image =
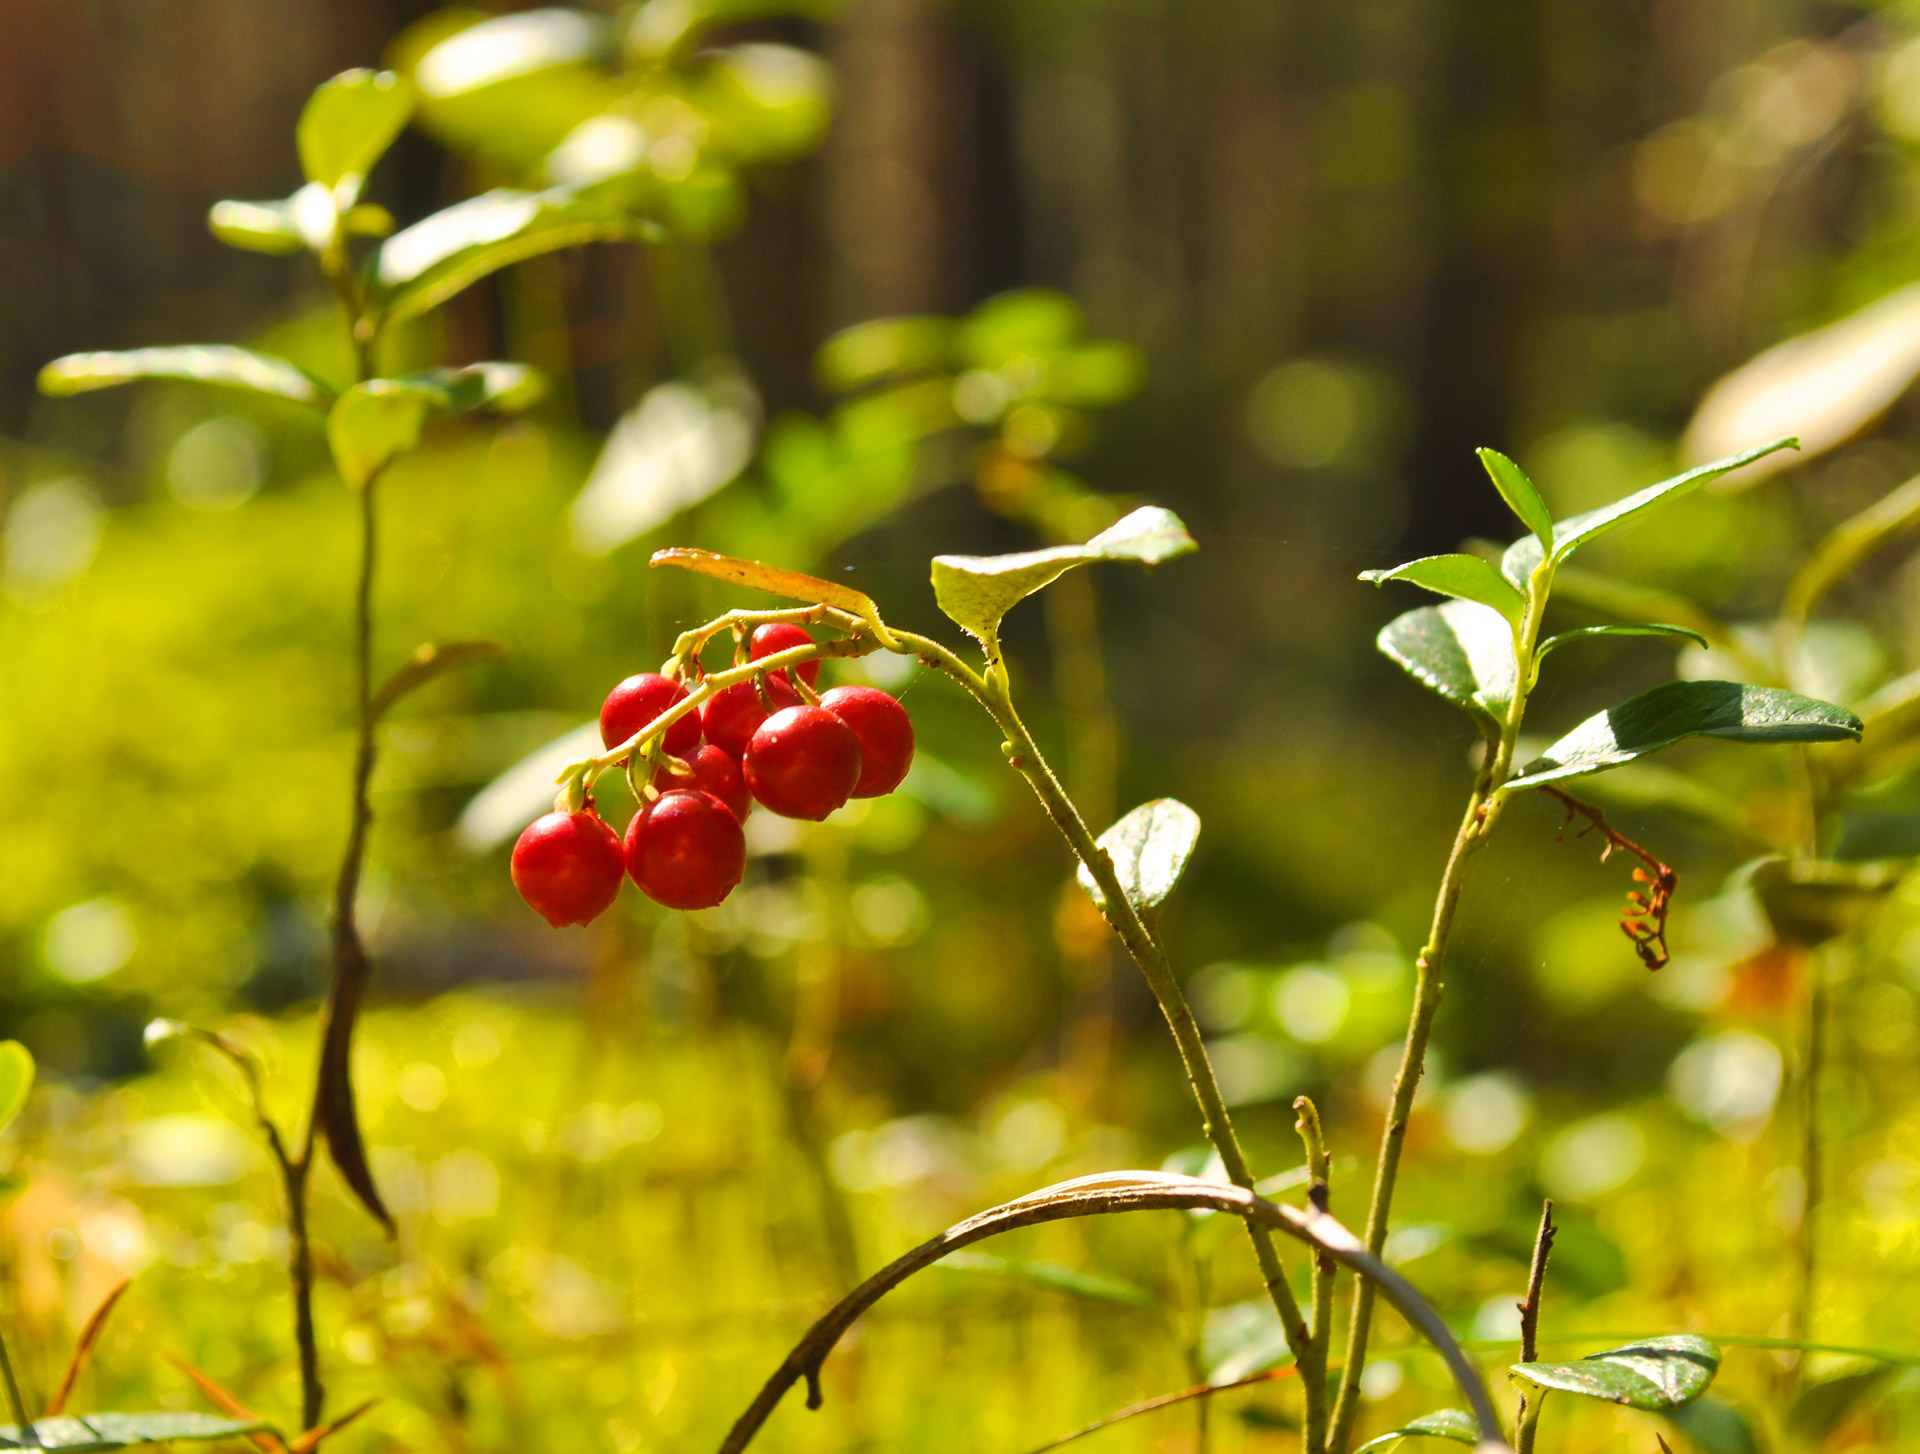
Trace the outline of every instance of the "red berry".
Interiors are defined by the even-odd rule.
[[[851,795],[854,799],[876,797],[891,792],[905,777],[913,759],[915,743],[911,721],[902,705],[888,693],[868,686],[839,686],[821,696],[821,706],[836,715],[851,728],[860,744],[862,771]]]
[[[702,726],[707,740],[738,761],[743,758],[753,734],[769,715],[762,705],[753,682],[742,682],[719,690],[703,704],[701,711]],[[769,695],[777,710],[801,704],[797,691],[776,673],[768,677]]]
[[[803,626],[787,623],[771,623],[758,626],[752,634],[750,645],[751,659],[757,661],[790,648],[814,644],[814,638]],[[810,687],[817,685],[821,662],[816,659],[799,664],[797,669],[801,680]],[[770,675],[783,682],[787,682],[787,671],[783,669]]]
[[[671,790],[637,812],[628,827],[625,844],[626,868],[640,889],[650,898],[668,907],[685,910],[707,908],[721,903],[742,878],[746,855],[744,838],[739,821],[720,799],[697,789]]]
[[[861,775],[860,740],[846,723],[825,708],[804,705],[785,709],[768,718],[754,731],[743,764],[746,781],[754,797],[774,812],[792,818],[820,821],[846,802]]]
[[[600,727],[604,745],[611,748],[625,742],[688,695],[686,688],[656,673],[640,673],[619,683],[608,695],[600,713]],[[701,726],[696,714],[691,712],[673,722],[664,735],[663,749],[676,756],[684,756],[700,742]]]
[[[620,840],[590,807],[577,813],[550,812],[526,827],[514,846],[510,862],[511,879],[524,900],[556,928],[574,924],[586,925],[612,903],[619,889],[623,866]]]
[[[739,763],[719,747],[708,744],[700,747],[685,760],[693,773],[692,778],[662,778],[664,789],[689,788],[705,792],[719,799],[743,825],[753,806]]]

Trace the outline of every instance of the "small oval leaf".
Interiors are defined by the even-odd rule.
[[[0,1129],[11,1123],[24,1107],[35,1078],[35,1062],[27,1048],[17,1040],[0,1041]]]
[[[1604,637],[1658,637],[1677,638],[1705,647],[1709,645],[1708,639],[1699,633],[1680,626],[1656,623],[1622,623],[1581,628],[1558,633],[1540,643],[1536,655],[1536,660],[1560,646]]]
[[[349,179],[355,179],[352,189],[357,196],[359,184],[405,127],[413,106],[412,86],[393,72],[354,68],[321,84],[310,97],[296,125],[296,143],[306,177],[330,189]]]
[[[90,352],[67,355],[44,365],[37,380],[41,393],[64,396],[151,378],[183,379],[251,390],[324,409],[332,396],[316,379],[285,360],[229,345],[185,345],[114,352]]]
[[[1425,686],[1470,712],[1483,732],[1496,735],[1511,702],[1517,677],[1512,633],[1506,621],[1491,609],[1472,602],[1456,600],[1439,606],[1418,608],[1391,621],[1375,638],[1379,650]]]
[[[1702,1337],[1687,1334],[1656,1337],[1596,1353],[1572,1363],[1529,1362],[1513,1365],[1511,1372],[1541,1386],[1652,1412],[1660,1412],[1680,1406],[1701,1395],[1712,1381],[1721,1360],[1718,1348]]]
[[[1495,566],[1476,556],[1455,553],[1421,558],[1390,569],[1364,571],[1359,579],[1378,585],[1390,580],[1404,581],[1443,595],[1474,602],[1490,607],[1511,621],[1518,622],[1525,612],[1525,597]]]
[[[1122,889],[1137,912],[1144,915],[1158,909],[1175,889],[1195,848],[1200,830],[1200,819],[1192,809],[1172,798],[1146,802],[1124,816],[1097,839],[1098,845],[1109,854]],[[1078,881],[1098,907],[1105,908],[1104,897],[1084,864],[1078,869]]]
[[[1549,508],[1530,479],[1513,460],[1495,450],[1482,448],[1476,452],[1500,494],[1513,512],[1543,545],[1550,547],[1553,538],[1554,524]]]
[[[1376,1437],[1356,1449],[1353,1454],[1364,1454],[1370,1450],[1390,1445],[1404,1438],[1417,1437],[1441,1438],[1469,1445],[1479,1444],[1479,1426],[1470,1413],[1456,1409],[1442,1409],[1419,1417],[1399,1428]]]
[[[1716,681],[1677,681],[1661,685],[1594,716],[1566,735],[1504,786],[1508,789],[1523,788],[1599,771],[1646,756],[1695,737],[1762,743],[1858,741],[1863,729],[1859,717],[1842,707],[1785,690]]]
[[[1064,546],[992,557],[941,555],[932,560],[932,580],[938,605],[949,618],[986,644],[996,639],[1000,620],[1011,607],[1048,584],[1069,569],[1097,560],[1134,560],[1151,566],[1198,549],[1183,523],[1170,510],[1142,506],[1080,546]]]
[[[291,205],[286,201],[259,202],[224,200],[215,203],[209,211],[209,228],[217,238],[237,248],[272,255],[288,255],[301,251],[306,242],[293,219]]]

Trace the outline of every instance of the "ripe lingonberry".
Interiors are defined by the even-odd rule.
[[[707,740],[738,761],[743,758],[753,734],[769,714],[761,704],[753,682],[742,682],[719,690],[702,705],[701,722]],[[801,704],[798,694],[787,681],[776,674],[767,678],[768,695],[777,710]]]
[[[752,800],[738,762],[719,747],[707,743],[685,759],[692,772],[692,779],[674,778],[663,780],[666,787],[691,788],[708,793],[725,804],[743,825],[751,811]]]
[[[601,736],[605,746],[612,748],[626,741],[688,695],[686,688],[656,673],[642,673],[627,678],[614,687],[605,700],[600,715]],[[685,756],[701,739],[701,725],[696,713],[689,712],[674,722],[664,733],[663,750],[676,756]]]
[[[804,627],[790,623],[769,623],[757,627],[752,634],[750,644],[751,659],[757,661],[776,653],[800,646],[813,644],[814,638]],[[809,687],[817,685],[821,663],[816,659],[801,663],[797,669],[800,679]],[[783,669],[770,675],[783,682],[787,682],[787,672]]]
[[[626,868],[640,889],[650,898],[670,908],[687,910],[711,907],[723,901],[743,877],[746,846],[738,818],[720,799],[700,790],[680,789],[667,792],[637,812],[628,827],[625,843]]]
[[[915,747],[913,727],[906,711],[896,699],[882,690],[865,686],[841,686],[822,694],[820,706],[836,715],[851,728],[860,744],[862,769],[851,796],[857,798],[877,797],[890,792],[903,780],[911,764]]]
[[[858,737],[846,723],[825,708],[803,705],[782,710],[767,719],[754,732],[742,765],[752,796],[774,812],[792,818],[820,821],[846,802],[861,775],[861,751]]]
[[[513,849],[510,862],[511,877],[522,898],[555,928],[574,924],[585,925],[606,909],[617,895],[624,867],[620,839],[597,815],[590,804],[578,813],[552,812],[537,819],[523,831]]]

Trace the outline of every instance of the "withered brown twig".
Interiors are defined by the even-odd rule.
[[[1563,804],[1567,815],[1561,827],[1561,839],[1577,813],[1588,821],[1577,837],[1598,830],[1606,841],[1600,858],[1606,862],[1616,849],[1625,849],[1645,865],[1633,869],[1633,879],[1645,889],[1629,889],[1620,927],[1635,946],[1637,954],[1651,972],[1663,968],[1671,959],[1666,939],[1668,913],[1678,880],[1678,872],[1609,824],[1601,810],[1548,784],[1538,788]]]

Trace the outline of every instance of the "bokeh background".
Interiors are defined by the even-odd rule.
[[[971,705],[940,681],[890,675],[920,728],[921,763],[903,793],[814,829],[756,817],[748,883],[719,911],[670,916],[630,894],[591,931],[550,932],[511,893],[504,847],[541,800],[523,765],[731,597],[645,564],[669,542],[776,559],[865,589],[896,623],[950,637],[927,586],[927,557],[1080,539],[1138,500],[1179,511],[1202,551],[1151,574],[1082,572],[1008,623],[1015,683],[1090,820],[1173,794],[1204,820],[1199,858],[1163,924],[1259,1171],[1289,1185],[1294,1095],[1315,1096],[1335,1147],[1333,1210],[1356,1223],[1434,884],[1470,774],[1471,726],[1374,653],[1372,633],[1414,598],[1356,582],[1360,570],[1515,532],[1471,449],[1504,448],[1569,512],[1673,473],[1706,390],[1764,348],[1887,299],[1834,379],[1748,411],[1753,441],[1838,421],[1799,464],[1687,502],[1591,551],[1593,570],[1748,627],[1715,659],[1640,642],[1557,655],[1535,701],[1543,734],[1675,674],[1750,674],[1896,714],[1920,650],[1919,578],[1898,546],[1873,554],[1802,631],[1773,626],[1788,579],[1828,531],[1913,475],[1920,445],[1907,404],[1920,247],[1920,14],[1906,4],[1524,0],[897,0],[522,11],[349,0],[15,0],[0,11],[0,1023],[35,1052],[43,1081],[8,1141],[2,1307],[34,1389],[56,1378],[75,1328],[114,1280],[136,1277],[88,1378],[89,1407],[201,1406],[173,1352],[281,1418],[296,1402],[274,1180],[224,1070],[140,1035],[157,1014],[217,1026],[257,1050],[289,1118],[309,1083],[330,877],[347,825],[353,510],[306,415],[183,383],[45,400],[33,377],[59,353],[201,339],[253,344],[343,377],[347,343],[311,269],[222,247],[204,221],[214,200],[284,196],[300,183],[291,127],[312,86],[348,65],[395,65],[429,98],[370,189],[403,225],[486,187],[626,176],[663,239],[532,259],[471,290],[395,339],[390,362],[530,361],[556,386],[525,418],[440,427],[386,489],[378,651],[391,663],[425,640],[494,637],[511,655],[421,692],[384,731],[366,912],[378,969],[356,1070],[394,1242],[320,1172],[321,1314],[333,1400],[384,1400],[341,1444],[425,1452],[565,1444],[626,1454],[710,1445],[810,1319],[856,1278],[952,1220],[1048,1181],[1113,1166],[1201,1166],[1198,1124],[1152,1001],[1069,882],[1065,854]],[[1680,870],[1672,965],[1650,976],[1615,925],[1628,878],[1543,801],[1518,805],[1472,878],[1389,1250],[1499,1372],[1542,1194],[1562,1208],[1545,1333],[1565,1353],[1671,1329],[1920,1353],[1920,1003],[1917,799],[1893,728],[1868,772],[1750,748],[1690,748],[1605,799],[1619,824]],[[825,1411],[782,1409],[769,1448],[1023,1451],[1132,1400],[1269,1366],[1281,1351],[1242,1241],[1208,1221],[1158,1215],[1026,1232],[884,1304],[827,1368]],[[1899,1363],[1731,1344],[1717,1393],[1768,1447],[1896,1448],[1920,1421],[1920,1382]],[[1375,1430],[1448,1401],[1442,1370],[1389,1318],[1363,1418]],[[1211,1448],[1286,1448],[1296,1403],[1284,1383],[1213,1400]],[[1542,1436],[1561,1449],[1652,1448],[1650,1416],[1558,1403]],[[1096,1436],[1113,1448],[1194,1448],[1192,1405]],[[691,62],[648,49],[692,13],[711,25]]]

